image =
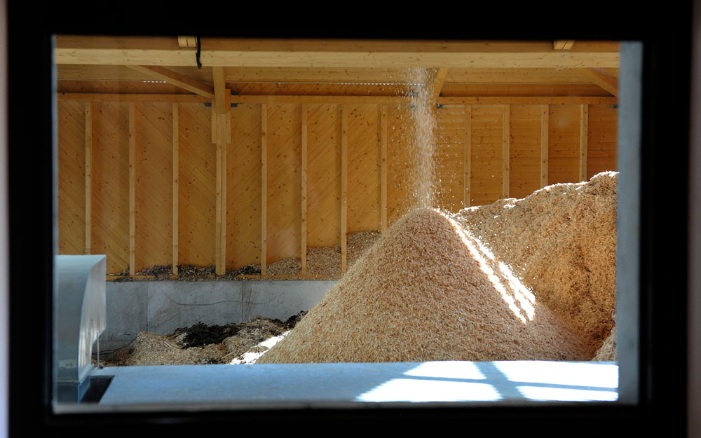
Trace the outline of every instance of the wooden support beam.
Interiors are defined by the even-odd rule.
[[[502,198],[508,198],[510,195],[510,106],[504,104],[502,118],[503,116],[502,135]]]
[[[328,96],[284,95],[236,95],[231,97],[231,102],[237,104],[261,104],[265,103],[270,104],[380,104],[395,105],[408,104],[412,101],[410,97],[402,96]]]
[[[387,161],[388,133],[387,106],[383,104],[380,108],[380,156],[380,208],[380,216],[381,232],[386,232],[388,225],[388,219],[387,196],[388,189],[387,184],[388,175],[387,168]]]
[[[607,104],[612,105],[618,103],[618,99],[614,97],[590,96],[547,96],[543,97],[519,96],[483,96],[481,97],[442,97],[438,99],[438,105],[452,105],[459,104],[463,105],[472,104],[484,104],[501,105],[505,104],[516,105],[536,105],[540,104],[555,105],[567,105],[586,104],[590,105]]]
[[[403,96],[311,96],[282,95],[278,96],[266,95],[236,95],[230,97],[230,104],[362,104],[395,105],[407,104],[411,103],[411,98]],[[535,105],[548,104],[554,105],[563,104],[613,105],[618,103],[617,97],[595,96],[468,96],[464,97],[438,97],[437,104],[445,107],[452,105],[489,104]],[[138,102],[142,101],[153,102],[207,102],[211,100],[201,96],[191,95],[151,94],[111,94],[89,93],[58,93],[58,101],[115,101]]]
[[[465,105],[465,129],[464,150],[463,175],[464,187],[463,208],[471,206],[471,163],[472,129],[472,105]]]
[[[549,184],[549,175],[548,171],[549,161],[548,155],[549,147],[549,105],[541,105],[540,130],[540,185],[541,189]]]
[[[172,107],[172,275],[177,277],[178,273],[179,257],[179,105],[173,102]]]
[[[164,67],[143,65],[128,65],[126,66],[132,69],[138,71],[155,79],[160,80],[186,90],[203,97],[210,99],[214,98],[214,90],[209,86],[185,76],[174,72]]]
[[[226,268],[226,148],[225,144],[216,143],[216,186],[215,195],[216,199],[215,238],[215,270],[217,275],[224,275]]]
[[[129,102],[180,102],[185,103],[189,102],[200,103],[204,103],[211,100],[198,95],[162,94],[135,94],[95,93],[57,93],[57,101],[75,101],[98,102],[108,101]]]
[[[618,97],[618,78],[606,72],[601,69],[591,68],[581,69],[582,72],[597,85],[614,96]]]
[[[341,150],[341,203],[340,207],[341,221],[341,228],[340,232],[341,242],[341,253],[342,273],[347,272],[347,209],[348,175],[348,113],[347,109],[344,105],[341,110],[342,127]]]
[[[469,41],[391,40],[316,39],[232,38],[201,38],[201,64],[206,67],[278,67],[299,68],[304,67],[327,68],[419,68],[434,67],[457,68],[570,68],[589,67],[618,68],[620,63],[619,42],[580,42],[575,46],[564,43],[555,45],[551,42]],[[191,50],[183,50],[173,37],[106,37],[61,35],[56,38],[55,59],[56,64],[195,66],[196,61]],[[555,48],[568,48],[566,53]]]
[[[267,277],[267,105],[262,105],[261,110],[261,257],[260,263],[261,269],[261,278]]]
[[[301,215],[300,246],[301,274],[306,276],[307,270],[307,195],[308,161],[308,109],[306,105],[302,105],[302,124],[301,128],[302,132],[301,149],[301,200],[300,211]]]
[[[589,123],[588,121],[589,107],[586,105],[581,105],[580,108],[579,152],[579,181],[586,181],[587,179],[588,144],[588,127]]]
[[[433,78],[430,84],[431,89],[430,93],[431,105],[433,107],[435,107],[441,92],[444,83],[450,69],[444,68],[439,68],[437,69],[433,69],[429,77]]]
[[[230,90],[226,89],[223,67],[216,67],[211,69],[214,87],[214,99],[211,110],[211,139],[216,148],[216,183],[215,195],[216,199],[215,238],[215,266],[216,274],[220,276],[226,274],[226,230],[227,226],[226,215],[227,211],[226,194],[227,168],[226,161],[227,145],[231,143],[231,137]]]
[[[92,131],[92,102],[87,102],[85,108],[84,148],[85,154],[85,180],[84,178],[85,190],[85,254],[92,254],[92,144],[93,140]]]
[[[213,110],[218,114],[222,114],[228,111],[229,101],[226,95],[232,94],[226,88],[225,76],[223,67],[212,67],[212,74],[214,94]]]
[[[136,125],[135,104],[131,103],[128,108],[129,128],[129,150],[128,154],[129,164],[129,201],[129,272],[132,277],[136,272],[136,262],[135,258],[136,254],[136,182]]]

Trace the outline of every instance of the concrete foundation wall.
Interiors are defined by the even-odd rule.
[[[245,322],[258,316],[285,321],[289,318],[316,305],[334,285],[337,281],[216,281],[208,282],[160,281],[107,282],[106,295],[106,310],[107,326],[99,339],[99,350],[108,351],[127,345],[134,340],[139,332],[151,332],[159,334],[169,334],[178,328],[190,326],[200,322],[210,325],[216,324],[220,325]]]

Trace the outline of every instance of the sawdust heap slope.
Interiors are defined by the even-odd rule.
[[[285,338],[258,359],[257,363],[383,362],[461,360],[483,361],[504,360],[589,360],[595,352],[543,305],[533,301],[527,289],[518,287],[517,281],[500,270],[500,264],[479,249],[479,243],[464,232],[462,227],[437,210],[429,209],[415,209],[401,218],[350,268],[346,274]]]
[[[508,263],[520,280],[534,292],[538,300],[570,324],[593,344],[601,345],[610,334],[615,324],[614,313],[616,298],[616,260],[617,172],[607,171],[592,176],[589,181],[577,183],[561,183],[547,186],[522,199],[504,199],[488,205],[463,209],[452,217],[487,245],[496,256]]]

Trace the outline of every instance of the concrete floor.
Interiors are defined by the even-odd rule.
[[[437,404],[448,403],[498,403],[519,404],[537,402],[616,402],[618,398],[618,366],[612,362],[566,362],[532,361],[478,362],[446,361],[442,362],[294,364],[192,365],[109,367],[93,370],[91,378],[110,381],[99,401],[76,403],[61,403],[55,406],[57,413],[80,411],[136,411],[165,408],[169,410],[226,409],[242,409],[256,407],[343,407],[361,404],[388,405],[412,403]]]

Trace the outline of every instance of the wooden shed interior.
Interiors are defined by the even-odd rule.
[[[61,35],[55,38],[58,158],[58,254],[107,254],[107,273],[134,276],[150,266],[169,266],[175,276],[182,265],[214,266],[217,276],[250,265],[260,266],[260,278],[267,278],[266,265],[288,258],[301,259],[300,278],[311,278],[305,270],[308,249],[339,246],[342,272],[347,269],[347,237],[355,232],[383,231],[410,209],[422,205],[455,211],[509,197],[522,198],[549,184],[585,181],[601,171],[617,170],[618,41],[469,41],[228,39],[191,36],[149,37],[92,37]]]

